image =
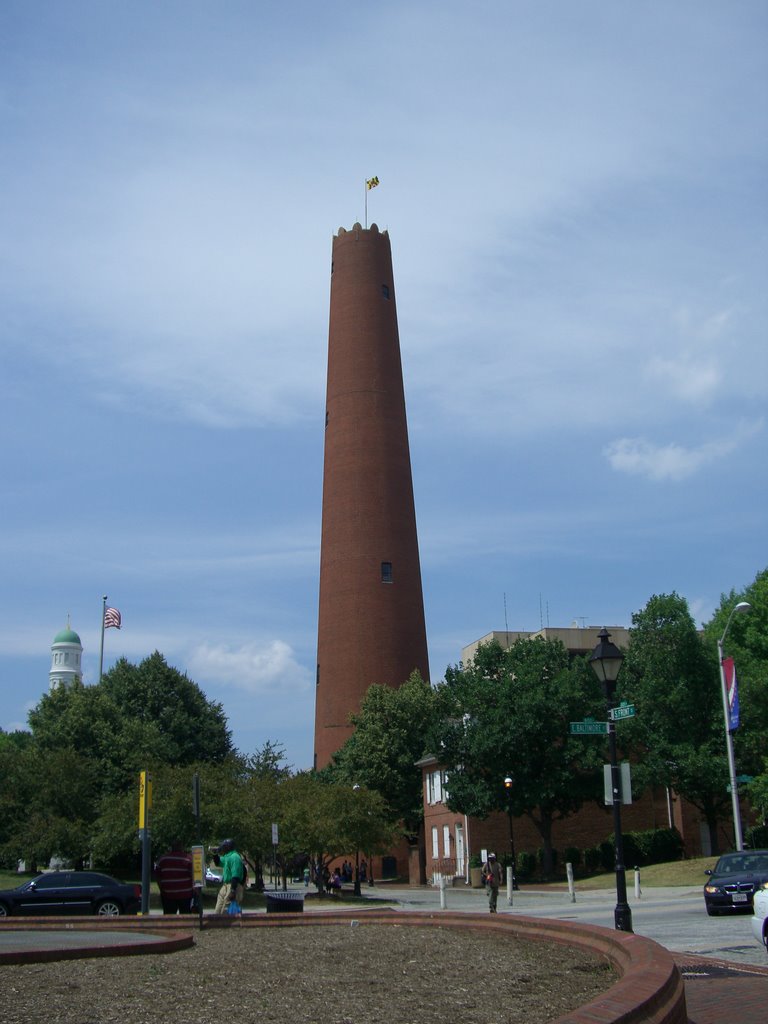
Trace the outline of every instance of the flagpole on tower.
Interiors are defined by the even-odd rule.
[[[370,179],[366,179],[365,184],[365,229],[367,230],[368,226],[367,221],[368,217],[367,208],[367,197],[370,190],[378,186],[379,182],[378,176],[374,176]]]
[[[105,625],[106,609],[107,595],[103,595],[103,603],[101,621],[101,634],[100,647],[99,670],[98,682],[101,683],[103,671],[103,663],[104,641]]]

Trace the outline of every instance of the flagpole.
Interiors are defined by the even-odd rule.
[[[101,637],[100,648],[99,671],[98,682],[101,683],[103,671],[104,636],[105,630],[105,620],[107,595],[103,595],[103,604],[101,620]]]
[[[367,179],[365,181],[364,186],[365,194],[364,192],[365,198],[365,228],[367,231],[367,199],[369,188]]]

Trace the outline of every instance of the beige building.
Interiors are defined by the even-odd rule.
[[[577,627],[573,626],[562,628],[545,627],[537,631],[494,631],[485,635],[462,649],[461,656],[462,665],[473,661],[479,647],[496,640],[503,649],[511,647],[515,642],[521,639],[540,637],[547,640],[559,640],[572,656],[583,655],[591,652],[598,643],[598,635],[603,626]],[[622,626],[606,626],[612,640],[619,648],[626,649],[629,643],[629,630]]]

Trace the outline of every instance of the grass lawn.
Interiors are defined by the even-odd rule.
[[[706,880],[705,870],[714,867],[717,857],[712,856],[640,867],[640,881],[643,888],[670,886],[703,886]],[[587,877],[578,877],[575,882],[576,889],[612,889],[616,883],[615,872],[609,872]],[[634,865],[627,865],[627,885],[631,887],[634,883]],[[562,886],[562,879],[557,884]]]

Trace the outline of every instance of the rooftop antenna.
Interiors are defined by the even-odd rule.
[[[506,592],[503,593],[504,609],[504,617],[507,646],[509,646],[509,631],[508,626],[507,611]]]

